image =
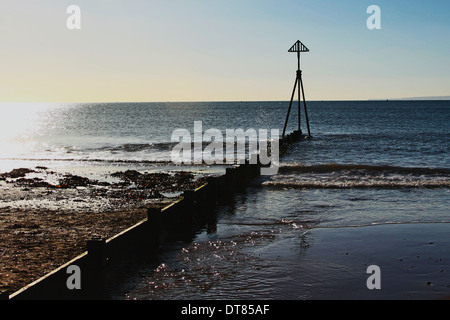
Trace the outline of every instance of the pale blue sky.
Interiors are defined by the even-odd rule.
[[[449,18],[450,2],[446,0],[421,1],[417,0],[277,0],[70,0],[0,0],[0,102],[67,102],[259,100],[289,100],[295,78],[296,55],[286,51],[299,39],[312,51],[302,54],[302,67],[307,100],[335,100],[376,99],[450,95],[450,23]],[[381,30],[370,30],[366,27],[367,7],[374,4],[381,8]],[[66,8],[73,3],[81,8],[81,30],[68,30]]]

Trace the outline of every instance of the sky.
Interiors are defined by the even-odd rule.
[[[310,51],[301,55],[306,100],[356,100],[438,96],[450,96],[450,0],[440,0],[209,0],[0,0],[0,102],[122,102],[211,101],[285,101],[290,99],[295,79],[297,64],[296,54],[287,51],[299,39]],[[370,16],[366,9],[371,5],[379,6],[381,13],[381,29],[369,30],[366,23]],[[72,4],[80,7],[81,29],[69,30],[66,22],[72,16],[65,11]]]

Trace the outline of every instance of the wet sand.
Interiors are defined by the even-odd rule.
[[[182,191],[195,188],[204,183],[203,179],[186,172],[164,173],[149,173],[127,170],[111,174],[112,182],[98,181],[74,175],[57,173],[43,167],[36,168],[19,168],[0,175],[0,292],[7,291],[12,293],[58,267],[86,250],[86,241],[94,236],[108,238],[146,218],[148,208],[154,206],[163,207],[175,200]]]
[[[281,225],[280,229],[262,228],[255,231],[255,225],[218,224],[220,231],[216,234],[201,233],[190,243],[171,244],[162,252],[159,260],[148,264],[137,264],[124,276],[124,280],[109,284],[112,299],[139,300],[442,300],[450,298],[450,237],[450,223],[405,223],[342,227],[326,227],[296,228],[289,231],[289,225]],[[379,266],[379,288],[368,288],[367,282],[374,272],[367,273],[369,266]],[[376,280],[369,283],[376,284]]]
[[[287,238],[273,245],[258,250],[258,257],[269,261],[276,259],[279,264],[289,282],[277,281],[273,290],[277,291],[277,287],[290,288],[291,299],[374,300],[435,300],[448,299],[450,295],[450,240],[448,236],[450,229],[450,223],[409,223],[405,224],[390,224],[349,227],[327,228],[313,228],[300,238]],[[367,280],[375,274],[373,270],[368,270],[369,266],[379,266],[379,288],[368,289]],[[370,283],[375,284],[376,280],[372,277]]]

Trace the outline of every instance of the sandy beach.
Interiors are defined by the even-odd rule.
[[[108,238],[146,218],[148,208],[154,206],[164,206],[176,199],[178,194],[185,190],[195,188],[202,184],[202,179],[197,179],[192,174],[184,172],[168,173],[148,173],[129,170],[112,173],[115,182],[98,181],[75,175],[56,173],[44,167],[36,168],[18,168],[0,175],[0,242],[0,292],[7,291],[12,293],[58,267],[86,250],[86,241],[94,236]],[[164,191],[172,196],[163,196]]]

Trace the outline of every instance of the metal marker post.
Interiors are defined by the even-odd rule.
[[[307,126],[308,134],[309,138],[311,136],[308,116],[307,111],[305,95],[303,85],[302,76],[302,72],[300,66],[300,52],[309,52],[309,49],[305,46],[298,40],[289,50],[288,52],[297,52],[298,66],[296,73],[296,77],[294,87],[291,98],[282,136],[284,139],[293,100],[295,95],[295,91],[298,86],[298,130],[299,134],[302,134],[301,125],[301,96],[303,96],[304,109],[305,113],[305,118]]]

